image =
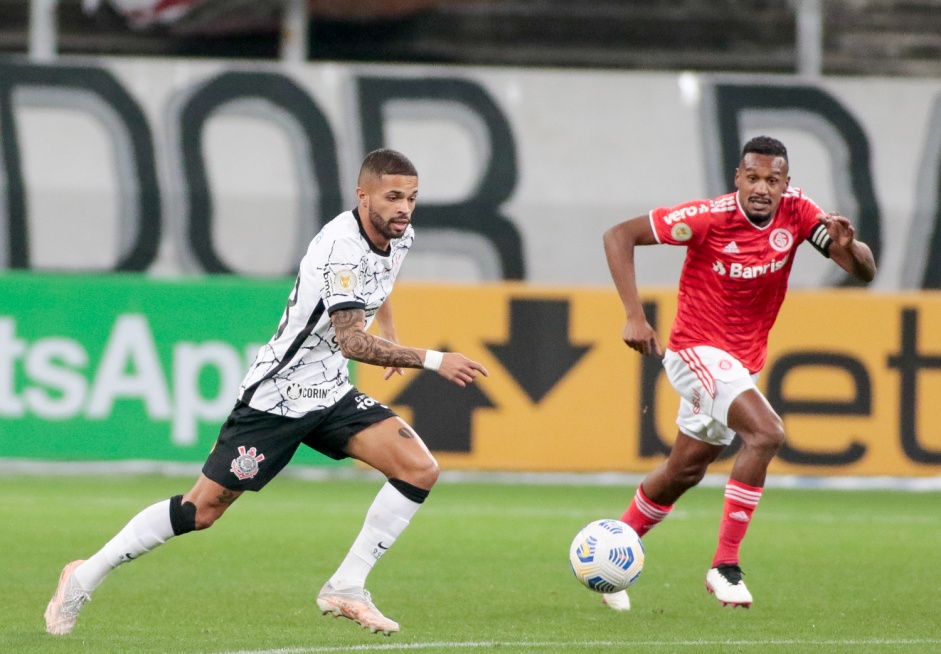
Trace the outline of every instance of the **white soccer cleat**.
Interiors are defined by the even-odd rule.
[[[725,606],[737,607],[742,606],[747,608],[751,606],[753,599],[742,578],[742,571],[738,564],[721,564],[709,570],[706,576],[705,582],[707,590],[711,593]]]
[[[629,611],[631,608],[629,597],[625,589],[615,593],[603,593],[602,602],[615,611]]]
[[[334,589],[328,581],[321,590],[317,598],[316,603],[323,614],[331,614],[335,616],[348,618],[373,633],[381,633],[387,636],[399,631],[399,624],[385,617],[372,602],[370,593],[363,588]]]
[[[70,633],[75,625],[82,606],[85,602],[90,601],[90,594],[78,586],[73,574],[76,568],[85,561],[77,560],[66,565],[61,572],[57,588],[45,611],[46,630],[49,634],[58,635],[65,635]]]

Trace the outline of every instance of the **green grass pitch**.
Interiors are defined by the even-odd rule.
[[[672,517],[645,538],[646,568],[630,592],[634,610],[616,614],[575,580],[566,561],[569,544],[579,528],[596,517],[618,517],[634,488],[469,482],[439,484],[403,536],[375,568],[368,585],[379,608],[403,626],[391,639],[368,633],[351,622],[319,615],[314,595],[347,551],[381,482],[373,478],[320,481],[279,478],[260,494],[245,494],[211,530],[179,538],[113,573],[86,605],[74,633],[63,638],[45,635],[42,614],[64,563],[90,555],[142,507],[188,489],[190,479],[157,476],[47,477],[6,475],[0,479],[0,545],[3,598],[0,608],[0,653],[67,653],[294,654],[325,652],[485,652],[549,654],[601,652],[792,653],[941,652],[941,494],[934,492],[798,490],[768,488],[742,550],[742,564],[756,604],[749,610],[724,608],[704,590],[703,579],[713,553],[723,489],[695,488],[678,505]]]

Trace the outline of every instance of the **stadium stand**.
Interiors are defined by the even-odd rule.
[[[794,72],[796,64],[796,0],[543,0],[310,0],[309,58],[313,60],[436,62],[471,64],[745,72]],[[180,19],[163,24],[135,24],[117,10],[118,0],[60,0],[58,9],[59,53],[274,58],[278,56],[278,29],[283,0],[177,0],[190,7]],[[841,75],[938,76],[941,72],[941,0],[821,0],[823,23],[822,73]],[[29,21],[29,0],[0,0],[0,53],[26,52]]]

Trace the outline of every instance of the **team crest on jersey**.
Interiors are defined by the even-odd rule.
[[[291,400],[296,400],[300,398],[301,392],[301,386],[297,382],[293,382],[288,385],[286,391],[287,398]]]
[[[303,386],[296,382],[291,382],[286,389],[285,394],[289,400],[308,399],[326,399],[336,386],[340,386],[343,382],[343,378],[339,378],[336,383],[332,385],[328,384],[324,387],[312,386]]]
[[[258,473],[259,467],[259,463],[265,459],[264,454],[258,453],[255,447],[251,447],[247,449],[243,446],[238,447],[239,456],[234,459],[231,464],[231,472],[237,476],[240,480],[251,479]]]
[[[676,223],[671,229],[671,235],[673,239],[679,242],[684,242],[690,240],[694,234],[691,229],[686,223]]]
[[[792,248],[794,239],[793,236],[789,230],[783,228],[779,228],[772,231],[769,237],[769,242],[772,248],[779,252],[787,252]]]
[[[356,287],[358,280],[356,273],[351,269],[340,269],[333,274],[332,284],[335,292],[340,293],[349,293]]]

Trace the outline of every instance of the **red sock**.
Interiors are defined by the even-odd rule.
[[[754,511],[761,497],[763,488],[751,486],[730,478],[726,486],[723,516],[720,526],[718,546],[713,561],[713,567],[722,564],[739,564],[739,551],[741,543],[744,538]]]
[[[639,486],[629,506],[622,516],[621,521],[627,524],[637,533],[639,537],[643,537],[648,531],[665,519],[673,507],[660,505],[650,500],[644,493],[641,486]]]

